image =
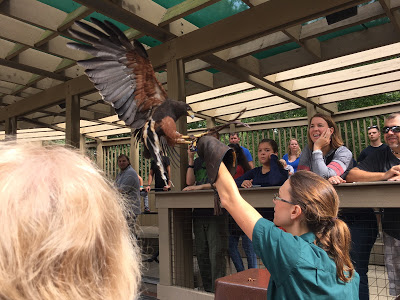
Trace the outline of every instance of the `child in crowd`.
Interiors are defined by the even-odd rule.
[[[270,139],[262,139],[258,146],[258,160],[262,165],[251,170],[247,172],[242,176],[236,179],[235,181],[238,187],[249,188],[255,186],[267,187],[268,186],[275,186],[282,185],[288,177],[288,171],[284,169],[278,161],[278,145],[274,140]]]

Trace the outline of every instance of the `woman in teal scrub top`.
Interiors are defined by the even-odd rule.
[[[253,243],[256,254],[260,257],[271,275],[267,295],[267,300],[276,299],[358,299],[359,277],[352,264],[349,254],[351,239],[349,229],[343,221],[337,218],[339,206],[339,198],[333,186],[325,179],[309,171],[298,171],[280,187],[279,193],[274,196],[274,218],[273,222],[266,220],[249,204],[242,198],[233,180],[224,164],[220,165],[216,185],[223,207],[226,208]],[[284,228],[287,232],[281,230],[277,226]]]

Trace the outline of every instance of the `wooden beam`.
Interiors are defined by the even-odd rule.
[[[186,0],[166,10],[166,11],[163,17],[158,25],[162,27],[163,26],[174,21],[184,17],[196,11],[200,10],[217,2],[221,0]]]
[[[332,72],[327,73],[293,80],[293,89],[294,91],[314,88],[322,86],[334,84],[362,78],[372,77],[377,75],[386,74],[396,71],[400,69],[400,58],[396,58],[360,66],[343,70]],[[399,49],[400,52],[400,46]]]
[[[291,110],[301,108],[299,105],[292,103],[284,103],[286,104],[281,104],[270,107],[265,108],[261,108],[250,111],[246,111],[242,116],[242,120],[243,119],[251,117],[261,116],[270,114],[275,113]],[[232,120],[235,116],[236,118],[237,114],[233,114],[221,117],[223,119],[227,121]]]
[[[261,77],[245,72],[243,69],[236,65],[222,60],[216,57],[217,56],[208,56],[201,58],[216,67],[220,70],[231,75],[236,77],[253,85],[256,87],[260,88],[280,97],[296,104],[300,106],[305,107],[306,103],[311,103],[326,111],[330,111],[329,110],[321,106],[306,98],[300,96],[295,93],[289,91]]]
[[[0,65],[1,65],[27,72],[40,75],[42,76],[51,78],[62,81],[66,81],[71,78],[69,78],[63,75],[51,72],[41,69],[24,64],[22,64],[12,61],[1,58],[0,59]]]
[[[320,87],[314,88],[307,90],[307,97],[313,97],[325,95],[340,92],[352,90],[371,86],[383,84],[383,83],[398,82],[400,90],[400,71],[392,72],[393,73],[379,75],[360,79],[354,80],[347,80],[343,82],[338,83]]]
[[[7,137],[7,139],[14,139],[16,138],[17,130],[17,121],[16,117],[10,117],[5,120],[5,133]]]
[[[363,97],[368,96],[398,91],[400,86],[400,81],[385,83],[367,87],[346,91],[325,95],[318,97],[310,98],[317,101],[321,104],[332,103],[330,102],[335,102]]]
[[[289,26],[293,26],[329,13],[347,8],[363,2],[364,1],[350,1],[346,0],[322,1],[307,0],[294,2],[290,0],[282,0],[280,1],[269,1],[220,21],[207,26],[152,48],[151,55],[153,65],[158,66],[163,65],[174,58],[179,59],[189,60],[199,56],[208,54],[240,44],[274,32],[280,31]],[[285,10],[285,14],[278,13]],[[247,24],[243,27],[239,24]],[[236,31],[231,29],[236,27]],[[225,33],[230,31],[230,35]],[[290,7],[290,11],[286,8]]]
[[[259,89],[253,89],[253,90],[241,92],[242,93],[237,93],[232,95],[219,97],[214,99],[210,99],[206,101],[197,102],[189,105],[197,112],[203,112],[212,109],[220,108],[226,106],[235,106],[243,104],[246,105],[247,102],[254,100],[266,99],[268,97],[272,97],[273,95],[265,90]]]
[[[168,94],[170,98],[179,101],[186,102],[185,85],[185,77],[184,64],[182,60],[177,60],[171,62],[167,64],[168,86]],[[172,190],[176,190],[180,191],[186,186],[185,182],[187,165],[187,149],[181,148],[175,148],[178,152],[180,159],[178,166],[171,165],[171,179],[175,186]],[[187,132],[187,127],[186,118],[180,118],[177,122],[177,131],[185,135]]]
[[[250,111],[261,107],[265,108],[269,108],[275,105],[280,104],[288,103],[288,101],[277,96],[273,96],[271,97],[267,97],[232,105],[232,104],[223,106],[216,108],[214,108],[203,111],[204,114],[213,117],[223,118],[226,115],[231,115],[235,113],[238,113],[244,109],[246,109],[246,111]]]
[[[63,102],[65,97],[67,86],[69,86],[71,94],[78,95],[89,92],[95,90],[93,85],[86,76],[82,76],[71,80],[65,83],[55,86],[37,94],[27,98],[21,100],[14,104],[10,105],[6,107],[0,111],[0,121],[12,116],[22,116],[36,111],[40,109],[49,107]]]
[[[117,21],[118,21],[138,30],[163,42],[176,36],[166,30],[157,26],[146,20],[122,8],[118,5],[109,1],[101,0],[77,0],[75,1],[87,7],[91,8],[108,16]]]
[[[66,143],[74,147],[79,149],[80,145],[80,100],[78,95],[70,93],[70,89],[67,89],[66,100],[66,128],[65,135]]]
[[[389,57],[395,56],[400,54],[400,42],[393,43],[389,40],[386,40],[387,44],[373,49],[365,49],[361,52],[356,52],[354,48],[354,53],[343,56],[338,55],[334,58],[328,59],[322,62],[306,65],[307,63],[303,57],[299,56],[298,50],[280,54],[273,57],[262,60],[261,63],[266,68],[274,69],[274,65],[271,61],[293,61],[297,59],[297,64],[304,65],[293,69],[294,63],[288,64],[281,64],[280,68],[288,68],[291,70],[283,71],[279,71],[275,74],[273,74],[274,82],[284,81],[331,71],[351,66],[362,64],[369,62],[383,59]],[[334,38],[329,44],[334,47],[340,48],[340,40],[334,41]],[[362,35],[371,39],[375,38],[374,34],[370,35],[371,31]],[[380,30],[379,34],[384,34]]]
[[[400,13],[394,9],[391,4],[395,1],[387,0],[379,0],[379,2],[381,5],[387,16],[390,20],[391,23],[399,35],[400,37]],[[392,11],[393,8],[393,12]]]
[[[315,38],[309,39],[304,41],[300,40],[300,36],[303,25],[299,24],[298,25],[284,29],[283,31],[286,35],[292,39],[292,41],[297,43],[313,56],[314,56],[316,60],[320,60],[322,55],[321,54],[321,46],[319,41]]]

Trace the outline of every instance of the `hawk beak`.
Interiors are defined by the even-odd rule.
[[[195,116],[193,111],[189,110],[187,111],[187,115],[193,119],[194,119]]]

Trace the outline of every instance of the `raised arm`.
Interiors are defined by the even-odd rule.
[[[250,239],[252,239],[253,230],[256,223],[262,216],[247,202],[242,198],[234,181],[231,175],[224,164],[225,163],[221,163],[218,173],[217,180],[215,184],[223,206],[232,216],[236,222],[239,226]]]

